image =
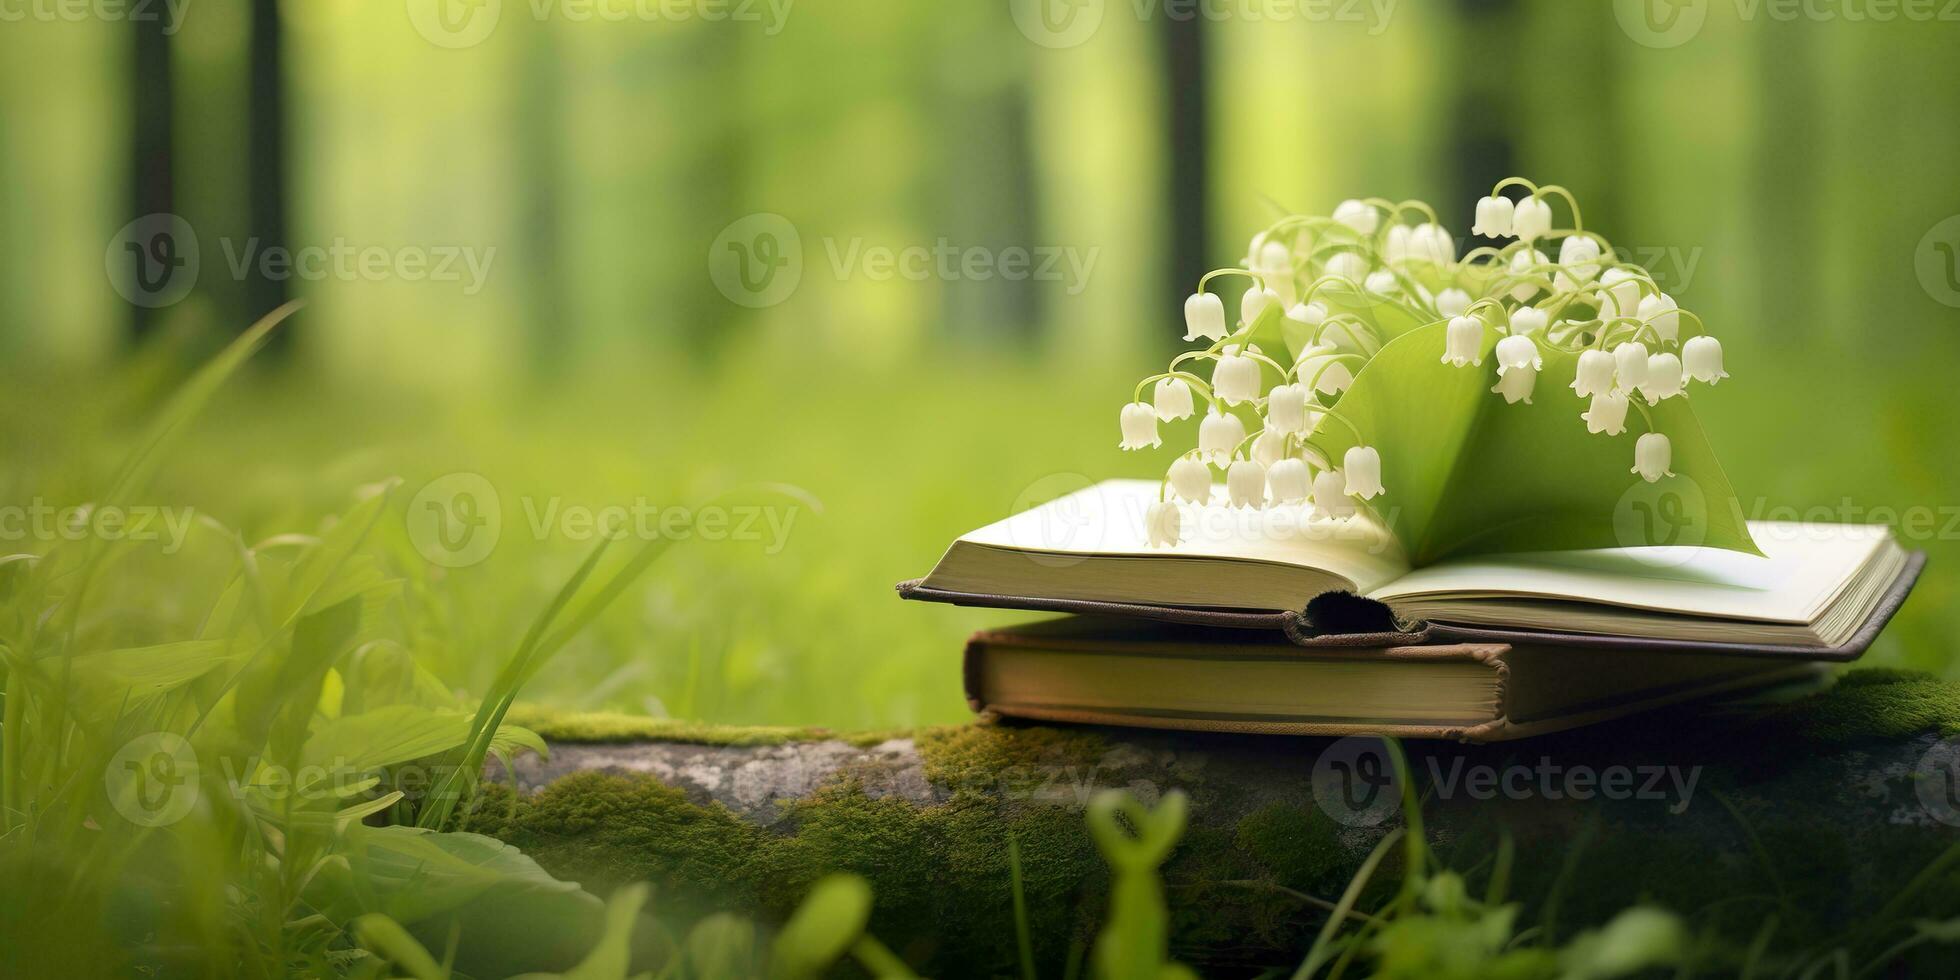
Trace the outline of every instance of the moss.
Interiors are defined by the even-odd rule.
[[[514,704],[506,721],[530,729],[551,742],[580,743],[614,743],[647,741],[739,747],[780,745],[798,742],[837,740],[865,748],[893,738],[910,736],[910,730],[878,730],[840,733],[821,727],[735,726],[650,717],[618,712],[557,712],[535,704]]]
[[[1270,804],[1251,813],[1239,822],[1235,836],[1236,845],[1267,869],[1276,883],[1293,889],[1314,892],[1339,882],[1346,865],[1333,822],[1321,810],[1276,804]]]
[[[1960,686],[1921,672],[1874,668],[1847,671],[1832,688],[1803,699],[1765,711],[1760,723],[1815,743],[1844,744],[1864,739],[1898,740],[1929,732],[1951,735],[1960,732]]]
[[[1102,734],[1076,729],[980,722],[974,724],[923,729],[914,734],[927,779],[936,785],[954,789],[1000,789],[1000,783],[1045,774],[1051,776],[1064,771],[1077,772],[1095,768],[1109,748],[1108,739]]]

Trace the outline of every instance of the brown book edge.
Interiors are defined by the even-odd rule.
[[[1309,648],[1380,648],[1429,644],[1468,643],[1557,646],[1757,657],[1825,662],[1848,662],[1862,655],[1903,604],[1922,572],[1927,557],[1923,551],[1909,552],[1907,562],[1860,629],[1845,643],[1837,647],[1680,641],[1594,634],[1491,629],[1429,624],[1408,632],[1372,633],[1316,633],[1303,611],[1257,612],[1188,608],[1158,605],[955,592],[925,587],[921,578],[898,583],[897,592],[902,599],[942,602],[965,606],[1104,615],[1234,629],[1279,630],[1298,646]]]
[[[1386,647],[1372,652],[1385,659],[1436,660],[1468,660],[1488,666],[1496,672],[1498,717],[1470,726],[1257,721],[1168,717],[1104,711],[1033,708],[1000,709],[984,701],[979,668],[988,645],[1030,645],[1027,638],[1011,632],[980,631],[969,637],[962,655],[962,680],[968,707],[978,715],[1046,722],[1204,732],[1328,737],[1366,734],[1479,743],[1517,739],[1566,730],[1725,693],[1774,685],[1808,675],[1819,668],[1807,661],[1781,669],[1730,677],[1649,697],[1524,723],[1513,723],[1508,717],[1510,666],[1504,658],[1512,648],[1502,644],[1462,644]],[[1085,650],[1099,649],[1093,641],[1042,639],[1045,648],[1076,646]],[[1332,656],[1302,659],[1338,659]]]

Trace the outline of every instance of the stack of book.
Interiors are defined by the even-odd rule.
[[[1065,613],[1061,618],[974,634],[967,646],[963,677],[974,710],[1037,720],[1224,731],[1318,735],[1369,733],[1482,741],[1537,735],[1692,699],[1751,691],[1815,677],[1826,665],[1859,657],[1903,602],[1924,564],[1924,554],[1904,550],[1885,526],[1752,522],[1749,528],[1764,556],[1682,546],[1475,556],[1411,568],[1391,534],[1364,520],[1341,523],[1286,517],[1284,512],[1205,508],[1175,546],[1147,544],[1142,516],[1159,491],[1155,482],[1110,480],[960,536],[927,577],[897,586],[904,599]]]

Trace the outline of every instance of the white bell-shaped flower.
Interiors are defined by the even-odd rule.
[[[1517,237],[1527,242],[1541,238],[1551,230],[1553,219],[1551,208],[1547,203],[1536,197],[1530,197],[1519,201],[1515,205],[1511,230]]]
[[[1202,460],[1186,455],[1173,462],[1168,471],[1167,481],[1173,494],[1179,498],[1193,503],[1204,504],[1209,501],[1212,489],[1211,471]]]
[[[1356,199],[1342,201],[1331,214],[1334,220],[1349,227],[1364,236],[1373,235],[1379,226],[1381,215],[1375,207]]]
[[[1296,365],[1295,376],[1304,382],[1312,382],[1315,391],[1332,396],[1339,395],[1354,383],[1354,376],[1346,361],[1337,359],[1339,352],[1334,348],[1324,344],[1304,349]]]
[[[1327,470],[1316,475],[1313,482],[1312,502],[1315,515],[1332,520],[1344,520],[1352,518],[1358,514],[1358,507],[1346,494],[1346,476],[1338,470]]]
[[[1602,319],[1635,315],[1642,292],[1643,277],[1629,269],[1615,268],[1606,270],[1600,281],[1603,288],[1599,314]]]
[[[1279,459],[1267,469],[1267,481],[1271,499],[1281,503],[1297,503],[1306,499],[1311,493],[1312,475],[1306,463],[1297,457]]]
[[[1682,345],[1682,356],[1687,374],[1697,381],[1713,385],[1720,379],[1729,377],[1723,366],[1723,353],[1719,340],[1713,336],[1701,335],[1689,339]]]
[[[1543,361],[1536,343],[1530,336],[1514,334],[1500,339],[1494,349],[1498,374],[1501,378],[1511,371],[1524,370],[1535,373],[1543,368]]]
[[[1529,365],[1522,367],[1514,367],[1507,370],[1501,367],[1498,382],[1489,390],[1504,397],[1507,404],[1515,404],[1519,402],[1532,403],[1532,396],[1538,371]]]
[[[1592,396],[1588,411],[1582,413],[1589,433],[1615,435],[1624,431],[1629,404],[1627,394],[1617,390],[1604,390]]]
[[[1611,390],[1613,386],[1616,366],[1613,356],[1603,350],[1589,349],[1581,353],[1578,360],[1575,378],[1570,386],[1580,398],[1590,397]]]
[[[1509,330],[1514,335],[1534,335],[1542,332],[1548,327],[1549,317],[1545,311],[1529,306],[1522,306],[1509,313]]]
[[[1256,271],[1262,250],[1269,239],[1267,231],[1261,231],[1254,234],[1249,242],[1245,256],[1241,261],[1245,267]]]
[[[1200,423],[1199,438],[1199,451],[1206,461],[1221,466],[1233,455],[1246,436],[1244,424],[1235,414],[1222,413],[1213,407]]]
[[[1601,254],[1600,245],[1593,239],[1580,235],[1571,235],[1562,240],[1559,255],[1559,264],[1563,267],[1554,278],[1555,287],[1563,292],[1575,289],[1581,284],[1591,281],[1599,272],[1598,260]]]
[[[1262,507],[1265,502],[1266,471],[1264,466],[1254,460],[1241,459],[1232,462],[1227,472],[1226,486],[1231,507]]]
[[[1486,196],[1477,202],[1472,234],[1496,238],[1510,236],[1513,231],[1515,204],[1510,199],[1500,196]]]
[[[1665,476],[1674,476],[1671,467],[1671,443],[1666,435],[1656,432],[1642,434],[1637,440],[1635,450],[1635,464],[1630,471],[1639,474],[1646,482],[1653,483]]]
[[[1255,284],[1247,289],[1241,299],[1240,314],[1243,324],[1250,325],[1256,322],[1266,309],[1273,306],[1283,305],[1279,295],[1272,289]]]
[[[1379,270],[1369,274],[1364,283],[1364,287],[1367,291],[1380,295],[1393,295],[1397,290],[1398,284],[1394,275],[1386,270]]]
[[[1311,302],[1295,304],[1287,309],[1285,315],[1288,319],[1309,326],[1317,326],[1326,320],[1328,311],[1325,305],[1316,300]]]
[[[1452,287],[1444,290],[1436,296],[1436,307],[1439,314],[1445,317],[1452,317],[1464,314],[1469,309],[1473,298],[1463,289]]]
[[[1515,301],[1522,303],[1527,301],[1539,291],[1542,280],[1538,278],[1542,273],[1532,271],[1547,264],[1549,260],[1544,253],[1534,249],[1523,249],[1513,255],[1508,267],[1509,273],[1513,276],[1530,276],[1511,288],[1510,295]]]
[[[1141,402],[1133,402],[1123,406],[1120,413],[1121,448],[1127,450],[1161,446],[1162,442],[1157,430],[1157,413],[1152,405]]]
[[[1615,383],[1621,391],[1630,392],[1640,387],[1647,378],[1649,357],[1647,349],[1644,344],[1636,341],[1623,343],[1615,347],[1612,352],[1615,363]]]
[[[1413,230],[1408,225],[1397,223],[1390,227],[1386,236],[1382,252],[1384,260],[1391,265],[1399,264],[1409,257]]]
[[[1446,347],[1440,362],[1458,367],[1481,364],[1482,344],[1484,337],[1484,324],[1479,318],[1468,316],[1457,316],[1450,319],[1446,328]]]
[[[1347,251],[1342,251],[1334,254],[1328,258],[1324,266],[1325,275],[1337,277],[1358,285],[1366,279],[1369,269],[1366,259],[1358,253]]]
[[[1649,357],[1645,377],[1640,387],[1641,392],[1651,403],[1658,403],[1664,399],[1682,394],[1684,385],[1682,359],[1670,352],[1661,352]]]
[[[1260,383],[1260,363],[1228,346],[1215,363],[1212,378],[1213,392],[1228,405],[1235,405],[1258,398]]]
[[[1267,404],[1267,428],[1271,431],[1286,433],[1301,433],[1305,431],[1307,422],[1306,411],[1308,392],[1304,384],[1293,383],[1276,386],[1269,392]]]
[[[1184,311],[1187,333],[1183,340],[1190,341],[1199,339],[1218,340],[1227,336],[1227,328],[1222,301],[1217,294],[1201,292],[1192,294],[1185,300]]]
[[[1346,476],[1345,493],[1365,499],[1369,499],[1383,492],[1380,455],[1375,448],[1367,446],[1353,446],[1344,453],[1343,466]]]
[[[1194,412],[1193,394],[1187,382],[1177,377],[1160,378],[1155,384],[1153,394],[1153,404],[1159,418],[1165,421],[1172,421],[1190,417]]]
[[[1434,223],[1425,223],[1414,228],[1410,233],[1409,246],[1409,257],[1414,260],[1429,262],[1438,265],[1446,265],[1454,261],[1456,253],[1454,240],[1442,226]]]
[[[1672,297],[1665,293],[1654,293],[1640,299],[1635,315],[1653,327],[1660,340],[1671,343],[1677,340],[1679,329],[1678,305]]]
[[[1182,528],[1182,518],[1180,510],[1175,502],[1166,500],[1152,503],[1146,511],[1146,538],[1151,547],[1167,547],[1179,544]]]
[[[1249,455],[1263,466],[1269,467],[1285,456],[1286,443],[1284,434],[1270,429],[1263,429],[1252,441]]]
[[[1248,268],[1266,278],[1287,278],[1293,275],[1291,253],[1283,243],[1269,240],[1261,242],[1258,248],[1249,253]]]

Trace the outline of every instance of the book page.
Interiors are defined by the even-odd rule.
[[[1501,555],[1449,561],[1413,572],[1368,594],[1375,599],[1522,597],[1579,601],[1686,615],[1805,625],[1815,622],[1889,537],[1889,529],[1875,525],[1839,525],[1786,522],[1750,522],[1750,531],[1767,558],[1713,548],[1651,547]]]
[[[1161,556],[1271,562],[1313,569],[1343,578],[1363,593],[1406,573],[1408,566],[1394,537],[1377,523],[1363,518],[1345,522],[1309,519],[1305,505],[1274,506],[1262,510],[1231,508],[1220,502],[1205,506],[1183,505],[1183,538],[1176,546],[1151,546],[1145,532],[1146,509],[1158,499],[1159,484],[1146,480],[1113,480],[1100,483],[1022,512],[962,536],[962,542],[1009,550],[1063,555],[1145,557]],[[1175,602],[1176,596],[1166,596],[1160,601]]]

